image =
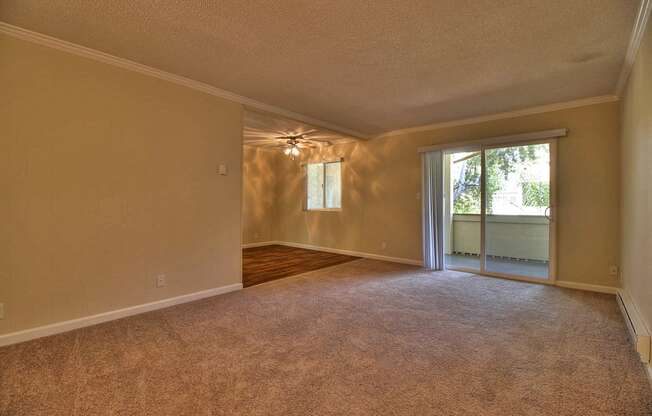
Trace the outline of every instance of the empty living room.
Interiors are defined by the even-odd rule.
[[[185,415],[652,416],[652,0],[414,0],[406,1],[240,0],[198,1],[0,0],[0,416]]]

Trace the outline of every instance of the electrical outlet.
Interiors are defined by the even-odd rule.
[[[387,244],[384,240],[381,244],[381,249],[384,250],[387,248]]]
[[[4,307],[4,303],[0,303],[0,319],[4,319],[5,318]]]
[[[609,275],[612,276],[617,276],[618,274],[618,266],[615,265],[611,265],[609,268]]]
[[[156,281],[156,287],[161,288],[161,287],[165,287],[167,285],[166,276],[165,274],[161,274],[157,276]]]

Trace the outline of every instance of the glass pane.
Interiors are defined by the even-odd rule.
[[[323,186],[324,175],[323,164],[319,163],[320,164],[307,164],[307,209],[319,209],[323,208],[324,195]]]
[[[512,275],[542,278],[547,278],[549,274],[549,232],[550,226],[546,211],[550,203],[550,151],[548,143],[535,145],[515,146],[485,150],[486,168],[486,221],[485,225],[486,271]]]
[[[341,208],[341,162],[325,163],[325,181],[326,203],[326,208]]]
[[[481,156],[479,151],[444,154],[444,246],[446,267],[480,270],[481,230],[480,216],[481,212]]]

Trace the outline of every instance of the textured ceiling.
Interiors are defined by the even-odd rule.
[[[622,65],[639,0],[374,0],[370,1],[318,0],[223,0],[219,1],[93,0],[1,0],[0,19],[8,23],[191,78],[263,102],[370,134],[408,127],[494,113],[612,93]]]
[[[245,145],[250,145],[266,147],[277,147],[286,143],[286,137],[291,136],[299,136],[317,146],[329,146],[335,144],[355,141],[355,138],[286,118],[274,115],[251,111],[246,111],[244,119],[243,140]]]

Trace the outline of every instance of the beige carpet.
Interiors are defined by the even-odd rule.
[[[502,415],[652,415],[652,394],[643,368],[632,351],[614,297],[451,272],[432,273],[413,267],[367,260],[361,260],[249,288],[242,291],[44,339],[0,349],[0,415]]]

